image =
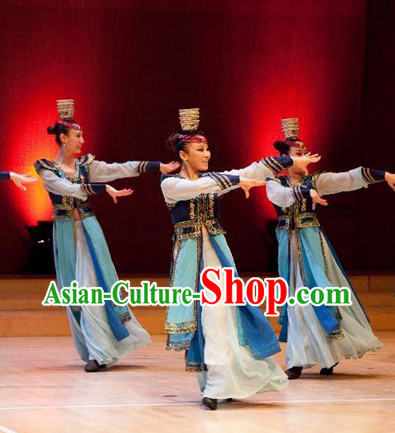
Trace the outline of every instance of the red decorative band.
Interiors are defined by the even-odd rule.
[[[81,130],[81,126],[75,123],[67,122],[62,120],[58,120],[57,123],[71,129]]]
[[[182,134],[178,134],[180,140],[188,142],[205,143],[207,142],[207,140],[204,136],[200,135]]]

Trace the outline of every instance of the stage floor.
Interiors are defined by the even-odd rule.
[[[173,433],[232,432],[298,433],[319,432],[358,432],[393,433],[395,429],[395,332],[382,332],[377,334],[386,346],[382,351],[365,355],[361,360],[347,360],[340,363],[332,377],[319,377],[317,367],[307,371],[301,379],[289,383],[288,389],[282,392],[256,395],[248,399],[222,405],[214,412],[202,409],[195,374],[184,372],[183,354],[164,350],[164,336],[154,336],[152,345],[132,353],[109,371],[92,374],[86,374],[69,337],[0,338],[0,433],[82,433],[169,432]],[[284,351],[276,357],[284,366]]]

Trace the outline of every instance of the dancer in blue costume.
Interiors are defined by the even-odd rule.
[[[179,167],[178,163],[163,164],[158,161],[131,161],[121,164],[98,161],[91,155],[85,155],[77,158],[73,156],[81,153],[81,148],[84,142],[81,129],[77,122],[73,120],[74,104],[72,100],[62,100],[57,102],[60,119],[53,126],[48,128],[48,133],[56,135],[56,141],[60,148],[58,155],[52,162],[42,158],[36,162],[35,167],[49,193],[54,209],[54,228],[53,233],[54,255],[58,284],[59,288],[69,287],[72,281],[76,280],[80,287],[101,287],[107,292],[118,279],[103,232],[89,204],[88,197],[93,194],[108,193],[116,203],[118,197],[129,196],[133,192],[129,189],[117,190],[104,183],[120,178],[135,177],[146,171],[159,170],[163,173],[168,173]],[[149,335],[140,325],[128,307],[118,307],[107,301],[105,306],[66,307],[75,346],[81,358],[86,362],[85,371],[96,372],[114,364],[125,352],[148,345],[150,341]]]
[[[218,218],[219,199],[226,193],[240,187],[248,194],[250,188],[264,185],[263,180],[282,171],[294,162],[290,156],[267,158],[244,169],[218,173],[214,172],[200,173],[207,170],[210,154],[205,136],[198,131],[199,119],[198,109],[180,110],[182,132],[170,136],[169,141],[183,165],[179,174],[162,176],[161,187],[175,230],[169,286],[188,287],[195,291],[200,291],[199,278],[202,269],[209,266],[216,268],[231,267],[237,270]],[[283,390],[287,383],[287,377],[272,357],[280,348],[272,328],[258,307],[247,306],[201,305],[196,303],[190,306],[172,306],[168,308],[165,329],[168,334],[167,349],[186,352],[186,370],[198,372],[198,379],[203,396],[202,404],[212,410],[217,409],[217,399],[244,398],[259,392]],[[316,157],[294,158],[304,168],[310,160],[317,161]],[[210,292],[205,295],[210,299]]]
[[[311,174],[294,166],[288,169],[288,174],[269,181],[267,185],[267,196],[273,203],[278,215],[277,237],[279,245],[279,275],[289,282],[290,296],[294,296],[296,290],[301,287],[349,287],[352,293],[351,297],[352,305],[335,307],[305,305],[288,305],[282,308],[280,321],[282,325],[280,341],[287,342],[286,371],[289,379],[297,379],[304,368],[309,368],[315,365],[321,366],[320,375],[332,375],[334,366],[342,359],[362,357],[367,351],[376,351],[383,346],[373,333],[366,315],[336,254],[320,226],[315,210],[316,204],[326,205],[328,203],[320,196],[359,189],[384,180],[395,190],[395,175],[386,172],[361,167],[342,173],[320,172]],[[307,152],[304,144],[299,137],[299,119],[282,119],[282,125],[286,141],[279,141],[274,144],[282,156],[302,156]]]
[[[0,171],[0,181],[2,181],[11,180],[16,186],[24,191],[26,191],[26,189],[25,185],[37,181],[37,178],[30,176],[32,175],[26,174],[24,175],[8,171]]]

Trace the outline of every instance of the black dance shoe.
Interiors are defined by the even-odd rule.
[[[333,371],[334,367],[338,365],[338,361],[337,363],[332,366],[333,367],[327,368],[322,368],[320,371],[320,375],[323,375],[328,376],[333,374]]]
[[[202,405],[206,407],[211,410],[216,410],[217,408],[217,399],[213,399],[206,397],[205,396],[202,400]]]
[[[84,369],[86,372],[97,372],[101,370],[101,366],[98,364],[96,360],[89,360],[85,366]]]
[[[289,380],[293,380],[299,378],[302,372],[303,367],[292,367],[288,369],[284,372],[287,374]]]

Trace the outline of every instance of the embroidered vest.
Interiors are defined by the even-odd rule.
[[[278,222],[277,229],[289,230],[298,229],[309,227],[319,227],[320,225],[315,211],[312,207],[313,203],[311,197],[303,198],[294,202],[290,207],[284,208],[274,205],[278,218]],[[316,189],[316,182],[321,172],[318,172],[304,177],[303,178],[298,186],[303,187],[312,188]],[[279,176],[274,179],[283,186],[293,188],[286,176]]]
[[[211,235],[225,234],[226,233],[221,226],[219,220],[219,201],[220,197],[215,193],[204,193],[195,198],[177,202],[174,204],[167,204],[174,227],[176,240],[180,240],[200,237],[203,225],[206,226],[208,233]],[[183,178],[177,174],[175,175],[161,175],[161,181],[169,177],[176,177]],[[209,176],[209,173],[204,173],[199,177]]]
[[[74,210],[78,209],[81,219],[83,219],[94,215],[88,200],[84,201],[75,197],[64,195],[59,195],[49,192],[50,199],[54,207],[53,216],[53,220],[70,219],[74,219]],[[89,184],[89,166],[95,158],[93,155],[85,155],[76,159],[77,171],[75,179],[71,180],[66,175],[55,162],[44,159],[38,160],[35,164],[35,168],[38,173],[41,168],[50,170],[60,178],[67,179],[73,183],[82,184]]]

